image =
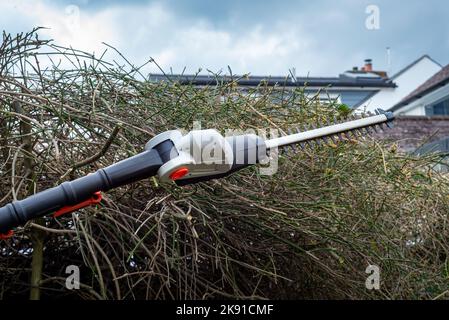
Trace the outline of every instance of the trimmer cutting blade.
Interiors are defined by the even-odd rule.
[[[349,121],[340,122],[336,121],[334,124],[330,124],[327,126],[304,131],[301,132],[300,130],[296,133],[283,136],[265,141],[266,147],[268,149],[312,142],[319,143],[327,138],[331,139],[335,143],[335,139],[344,140],[342,134],[351,134],[359,135],[363,129],[366,133],[370,133],[370,129],[375,131],[379,128],[382,128],[383,125],[390,126],[394,118],[393,113],[384,111],[381,109],[377,109],[375,115],[368,115],[367,117],[355,118]]]

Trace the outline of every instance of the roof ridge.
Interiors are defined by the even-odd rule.
[[[442,68],[443,68],[443,66],[429,55],[430,54],[424,54],[417,59],[393,75],[390,79],[393,80],[401,75],[415,65],[421,61],[425,58],[429,59],[430,60]]]
[[[262,76],[258,77],[255,76],[246,78],[234,78],[241,86],[256,86],[264,81],[271,85],[282,83],[288,86],[303,86],[307,84],[310,86],[317,86],[321,87],[332,86],[336,87],[340,86],[347,87],[377,88],[384,87],[394,87],[397,85],[388,79],[382,78],[353,78],[331,77],[296,77],[295,81],[290,77],[266,77]],[[173,80],[196,85],[203,85],[212,84],[218,81],[230,81],[232,78],[221,75],[214,76],[206,75],[192,75],[184,74],[182,75],[172,74],[167,77],[167,75],[159,74],[150,74],[150,79],[157,81],[164,80]]]

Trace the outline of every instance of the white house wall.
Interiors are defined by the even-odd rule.
[[[359,108],[369,111],[379,108],[385,109],[387,110],[398,103],[422,84],[436,73],[440,71],[442,67],[432,60],[427,57],[424,57],[408,69],[391,80],[398,86],[395,88],[390,88],[384,89],[379,92],[362,104]]]
[[[415,116],[425,116],[425,106],[421,104],[422,105],[418,105],[412,109],[405,112],[401,112],[400,114],[402,115]]]
[[[397,110],[394,114],[403,115],[425,115],[425,107],[428,105],[433,104],[449,96],[449,84],[448,84],[438,89],[433,91],[419,99],[414,101],[407,105]]]

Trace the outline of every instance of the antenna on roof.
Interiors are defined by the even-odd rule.
[[[389,47],[387,47],[386,50],[387,67],[387,74],[391,74],[391,48]]]

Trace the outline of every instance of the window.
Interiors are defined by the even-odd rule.
[[[426,115],[429,116],[434,116],[432,115],[439,116],[444,116],[449,115],[449,97],[446,97],[444,100],[440,101],[435,104],[426,106],[425,111]]]

